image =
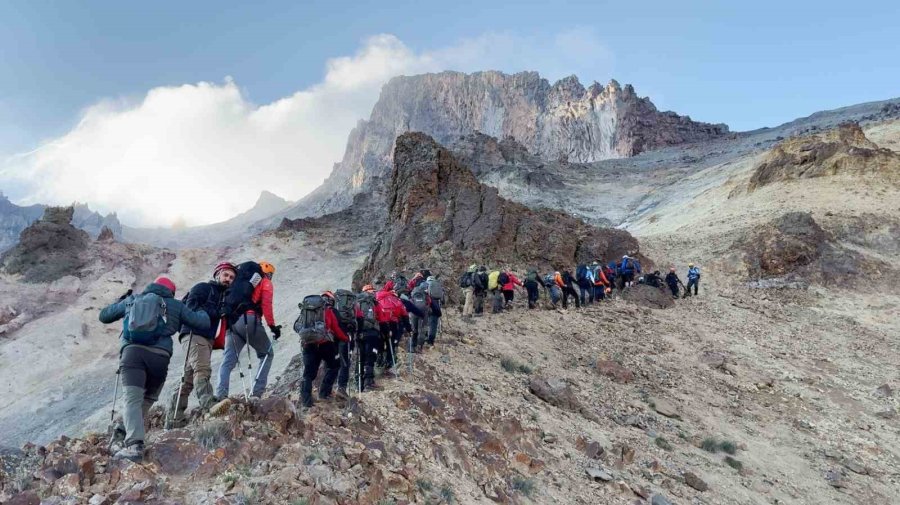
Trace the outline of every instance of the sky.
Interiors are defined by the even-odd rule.
[[[116,211],[125,223],[136,225],[202,224],[226,219],[251,206],[262,189],[296,200],[320,184],[343,154],[347,135],[358,120],[368,117],[381,85],[393,76],[444,70],[536,70],[551,81],[575,73],[585,85],[593,81],[630,83],[659,107],[710,122],[724,122],[737,131],[775,125],[825,109],[900,96],[900,44],[896,36],[900,2],[763,1],[751,2],[706,1],[582,2],[281,2],[39,2],[8,0],[0,3],[0,190],[19,204],[86,202],[102,212]]]

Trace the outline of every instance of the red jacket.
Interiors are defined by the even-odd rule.
[[[333,335],[339,340],[345,342],[350,342],[349,338],[340,327],[339,320],[335,310],[330,307],[325,310],[324,319],[326,330]]]
[[[507,272],[508,277],[509,281],[501,287],[501,291],[513,291],[516,285],[522,286],[521,281],[511,272]]]
[[[397,322],[403,317],[408,316],[408,313],[402,303],[391,290],[393,286],[393,282],[388,282],[383,289],[376,294],[376,300],[384,313],[384,318],[391,322]]]
[[[261,307],[263,315],[269,326],[276,326],[274,317],[273,308],[274,287],[269,277],[263,276],[262,280],[256,287],[252,295],[252,299],[253,303]]]

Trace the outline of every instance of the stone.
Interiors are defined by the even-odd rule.
[[[880,386],[875,390],[875,396],[884,398],[888,398],[893,396],[893,390],[889,384],[884,384]]]
[[[110,505],[112,502],[108,496],[98,494],[94,494],[90,499],[88,503],[90,505]]]
[[[528,385],[531,393],[552,405],[568,410],[577,412],[582,409],[581,403],[575,396],[574,391],[568,383],[561,379],[553,378],[533,377]]]
[[[601,359],[597,361],[596,368],[599,373],[610,378],[615,382],[620,383],[630,383],[634,378],[634,374],[629,370],[620,364],[614,361]]]
[[[651,398],[650,402],[654,410],[661,415],[666,417],[678,419],[680,418],[680,414],[675,405],[668,401],[658,398]]]
[[[832,469],[825,472],[825,478],[829,485],[836,488],[842,488],[846,486],[845,480],[845,476],[843,472],[839,469]]]
[[[588,440],[581,435],[576,441],[576,448],[584,453],[588,457],[592,459],[598,459],[604,455],[604,448],[597,442]]]
[[[75,496],[81,492],[80,478],[77,473],[69,473],[60,478],[54,485],[56,489],[56,493],[65,496]]]
[[[13,496],[7,501],[4,501],[5,505],[41,505],[42,502],[40,497],[38,497],[35,493],[28,491],[24,491],[26,492],[19,493]]]
[[[708,484],[695,474],[691,472],[685,472],[683,475],[685,483],[692,488],[698,491],[703,492],[707,491],[709,488]]]
[[[876,413],[875,416],[884,419],[894,419],[897,415],[897,411],[893,408],[888,408],[890,409]]]
[[[232,405],[232,401],[230,398],[226,398],[221,401],[210,408],[209,412],[210,416],[215,417],[220,417],[226,415],[229,411]]]
[[[166,431],[152,444],[148,448],[144,459],[156,463],[164,473],[172,475],[182,475],[191,473],[198,469],[209,452],[193,440],[190,432],[184,429]]]
[[[672,505],[670,501],[664,496],[659,494],[654,494],[652,497],[651,501],[651,505]]]
[[[862,464],[857,461],[849,459],[845,459],[842,463],[844,467],[853,472],[857,474],[864,475],[869,475],[869,470],[866,466]]]
[[[726,362],[726,357],[724,353],[712,351],[704,351],[700,357],[700,362],[705,364],[713,368],[719,368],[724,366]]]
[[[600,468],[587,468],[586,472],[590,478],[596,481],[608,482],[613,480],[613,476],[604,470]]]

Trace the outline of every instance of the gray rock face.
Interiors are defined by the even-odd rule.
[[[19,206],[12,203],[0,193],[0,253],[12,247],[18,242],[20,233],[33,223],[41,218],[47,206],[43,205]],[[90,209],[86,204],[76,204],[72,207],[73,213],[71,220],[72,225],[85,231],[93,237],[97,238],[104,227],[109,228],[115,236],[121,236],[122,226],[114,213],[104,216]]]
[[[540,159],[585,162],[626,157],[661,147],[717,137],[729,132],[727,126],[695,122],[671,112],[659,112],[648,98],[638,97],[630,84],[623,87],[613,80],[606,87],[595,83],[586,89],[573,75],[552,84],[533,71],[510,75],[494,71],[469,73],[450,72],[395,78],[385,85],[368,121],[361,121],[350,135],[344,157],[321,187],[303,201],[313,213],[331,210],[347,205],[352,194],[359,192],[371,177],[385,174],[391,168],[394,140],[402,133],[416,131],[428,134],[440,143],[448,144],[458,137],[478,132],[501,139],[511,138]]]

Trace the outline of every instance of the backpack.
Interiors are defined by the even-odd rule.
[[[326,309],[326,304],[323,296],[317,295],[309,295],[302,300],[298,305],[301,312],[294,324],[293,329],[300,337],[301,345],[318,344],[333,341],[333,336],[326,330],[324,313]]]
[[[538,275],[536,271],[532,270],[531,270],[527,272],[526,276],[526,280],[529,281],[534,282],[538,282]]]
[[[581,283],[587,279],[587,266],[583,264],[577,266],[576,271],[576,282]]]
[[[551,274],[547,274],[544,278],[544,282],[547,287],[551,286],[551,285],[555,286],[555,278],[554,274],[550,273]]]
[[[339,320],[345,326],[343,327],[351,328],[355,327],[356,319],[355,307],[356,299],[356,295],[351,291],[343,289],[340,289],[335,292],[335,307]]]
[[[160,329],[166,325],[167,306],[163,298],[154,293],[145,293],[133,297],[126,305],[125,327],[122,336],[128,341],[134,344],[147,345],[155,345],[160,337]]]
[[[488,283],[487,288],[490,290],[494,290],[498,288],[498,280],[500,275],[500,271],[492,271],[488,276]]]
[[[484,281],[487,276],[483,272],[479,272],[474,274],[473,279],[473,286],[476,290],[480,291],[484,291],[487,287],[488,282]]]
[[[473,272],[466,272],[459,278],[459,286],[465,289],[473,286]]]
[[[428,295],[427,290],[427,286],[423,283],[418,286],[412,291],[410,295],[410,299],[418,308],[423,309],[427,306],[427,301]]]
[[[376,303],[374,295],[368,292],[364,292],[357,295],[356,300],[363,315],[363,324],[361,330],[378,330],[379,326],[376,315],[375,310]]]
[[[501,288],[510,282],[510,280],[509,276],[507,272],[501,272],[498,277],[498,283]]]
[[[408,294],[409,292],[408,286],[409,282],[407,278],[401,274],[397,274],[393,279],[394,283],[394,290],[398,296],[402,294]]]
[[[435,278],[429,282],[426,283],[427,287],[427,291],[429,295],[432,299],[438,300],[442,300],[444,297],[444,292],[441,280]]]
[[[227,318],[229,324],[234,324],[240,316],[250,310],[258,310],[258,308],[252,300],[254,291],[261,281],[263,277],[263,273],[259,264],[252,261],[248,261],[237,266],[235,279],[224,295],[223,312]]]

